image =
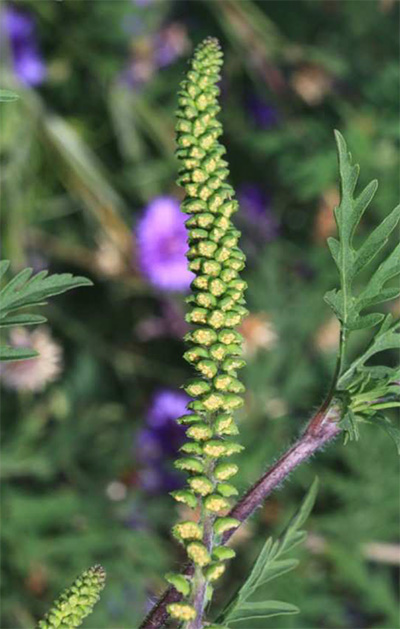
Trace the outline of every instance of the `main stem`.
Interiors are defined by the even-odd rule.
[[[293,446],[287,450],[271,468],[251,487],[238,503],[234,506],[229,515],[237,519],[242,523],[250,516],[296,467],[309,458],[326,444],[334,439],[342,431],[339,424],[340,416],[340,409],[334,401],[328,404],[324,403],[312,418],[303,434]],[[174,588],[169,587],[155,605],[143,622],[139,629],[160,629],[164,624],[168,616],[166,609],[167,605],[180,600],[181,596]],[[189,629],[202,629],[202,616],[205,604],[206,587],[196,589],[196,602],[197,610],[201,610],[200,618],[195,621],[199,624],[191,625]],[[223,538],[223,544],[228,541],[235,531],[231,530],[226,532]],[[185,570],[186,575],[193,575],[195,569],[189,563]]]

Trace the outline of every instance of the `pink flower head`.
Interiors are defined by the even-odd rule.
[[[14,328],[10,334],[10,344],[15,347],[28,347],[37,351],[40,354],[34,358],[12,362],[2,364],[0,372],[2,384],[7,388],[22,391],[31,391],[35,392],[43,390],[47,384],[57,379],[61,372],[62,368],[62,351],[60,346],[52,339],[48,330],[45,326],[30,332],[21,328]]]
[[[172,197],[155,197],[147,206],[137,226],[136,232],[139,262],[143,273],[155,287],[171,291],[187,291],[194,276],[188,269],[185,254],[188,248],[184,214],[180,210],[179,201]]]

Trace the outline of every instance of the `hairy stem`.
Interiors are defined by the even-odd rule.
[[[339,424],[340,416],[340,409],[336,403],[332,402],[326,409],[324,404],[312,418],[303,434],[293,446],[287,450],[271,468],[251,487],[238,503],[234,506],[229,515],[239,520],[243,523],[288,476],[296,467],[309,458],[326,444],[334,439],[342,431]],[[166,609],[168,604],[180,600],[181,596],[174,588],[170,586],[154,606],[141,625],[139,629],[160,629],[164,624],[168,616]],[[200,610],[200,604],[204,609],[205,597],[205,589],[201,600],[198,588],[196,604]],[[227,542],[234,532],[233,530],[228,530],[223,537],[223,543]],[[195,572],[193,566],[189,563],[184,572],[191,575]],[[202,625],[191,625],[191,629],[196,629]]]

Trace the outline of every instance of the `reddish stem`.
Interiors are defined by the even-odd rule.
[[[336,404],[331,404],[327,409],[325,403],[312,418],[304,433],[294,445],[286,452],[280,458],[247,492],[232,509],[229,515],[243,522],[248,518],[297,466],[308,459],[324,445],[335,438],[341,431],[339,424],[340,412]],[[160,629],[168,619],[167,605],[180,600],[182,596],[171,586],[164,593],[154,606],[145,619],[139,629]],[[224,545],[235,532],[235,529],[226,532],[223,538]],[[192,564],[188,564],[183,571],[188,575],[193,575],[194,571]]]

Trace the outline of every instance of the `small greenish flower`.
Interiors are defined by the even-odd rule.
[[[212,556],[219,561],[226,561],[230,559],[235,557],[236,555],[235,551],[232,548],[224,546],[220,546],[216,548],[215,548],[213,552]]]
[[[196,618],[196,612],[193,606],[186,603],[172,603],[167,606],[167,610],[170,615],[174,618],[178,620],[184,621],[188,621],[192,620]]]
[[[101,591],[104,587],[106,575],[104,570],[101,566],[96,565],[85,572],[75,580],[72,586],[63,592],[43,619],[38,624],[38,629],[71,629],[80,626],[85,618],[92,612],[94,606],[99,600]]]
[[[190,592],[190,584],[187,578],[183,575],[178,574],[174,573],[169,573],[165,575],[165,577],[168,583],[169,583],[180,593],[185,596],[188,596]]]
[[[221,535],[228,531],[236,528],[240,525],[240,521],[234,518],[226,517],[222,517],[224,518],[219,518],[215,521],[214,526],[214,530],[217,535]]]
[[[215,477],[221,481],[229,480],[228,479],[237,474],[239,468],[236,464],[232,463],[220,463],[215,467],[214,472]]]
[[[211,562],[211,558],[209,553],[206,547],[203,543],[199,542],[191,542],[186,548],[189,558],[193,560],[196,565],[203,567],[207,565]]]
[[[211,494],[205,498],[204,503],[205,508],[210,511],[217,513],[219,513],[229,509],[229,503],[223,496],[216,494]]]
[[[189,520],[189,521],[180,522],[173,527],[173,532],[174,536],[181,540],[186,540],[190,539],[195,540],[201,540],[203,535],[203,531],[201,527],[195,522]]]

